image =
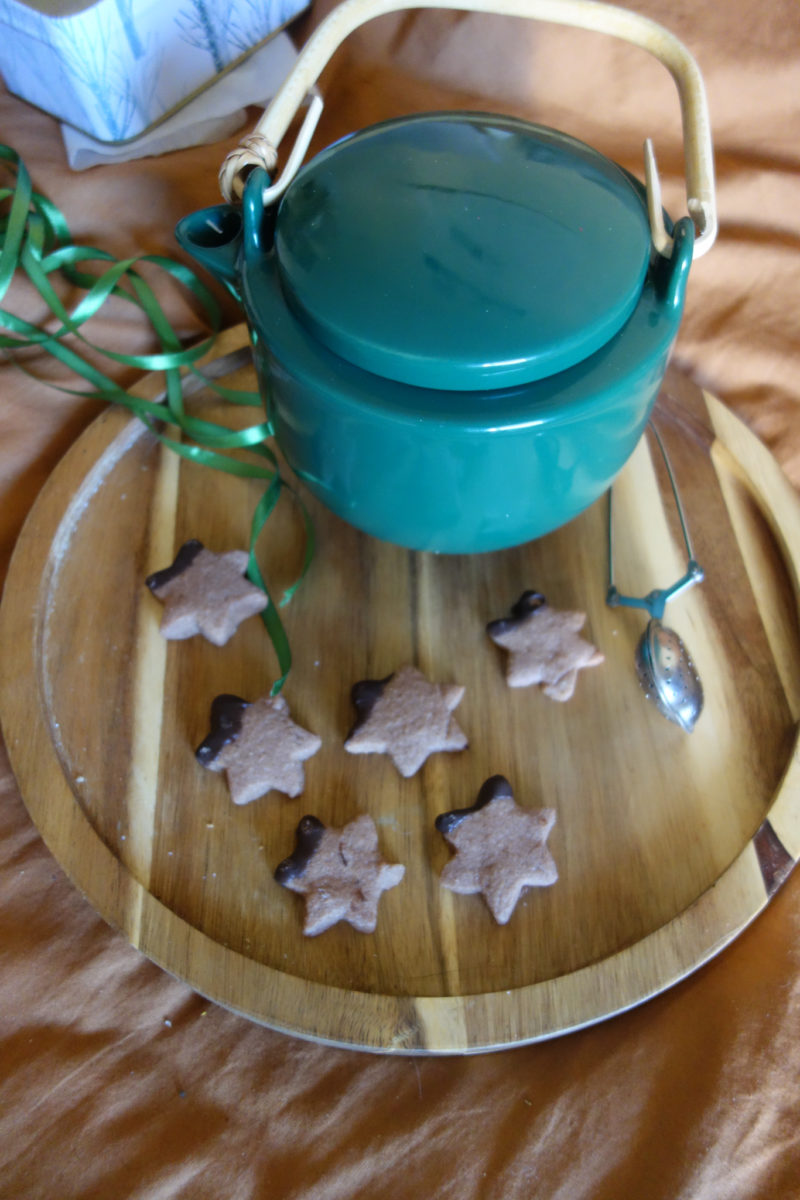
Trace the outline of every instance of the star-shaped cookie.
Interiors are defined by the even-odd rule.
[[[246,805],[274,789],[292,797],[299,795],[304,787],[303,762],[318,751],[322,743],[321,738],[294,723],[289,716],[288,704],[283,696],[265,696],[251,704],[236,696],[224,694],[215,698],[211,707],[211,731],[196,751],[197,760],[212,771],[225,771],[232,801],[238,805]]]
[[[314,816],[306,815],[296,829],[296,848],[292,855],[281,863],[275,871],[276,880],[289,889],[305,897],[304,935],[315,936],[343,919],[360,932],[369,933],[376,929],[378,903],[382,892],[397,885],[403,878],[405,867],[401,864],[388,864],[379,855],[377,829],[370,815],[362,815],[340,829],[327,827]]]
[[[192,539],[181,547],[172,565],[149,576],[145,582],[154,595],[165,604],[159,631],[168,639],[186,639],[199,633],[216,646],[226,645],[242,621],[266,608],[269,601],[264,591],[252,584],[245,576],[249,557],[247,551],[235,550],[220,554],[207,550],[198,539]]]
[[[542,683],[544,693],[553,700],[568,701],[574,693],[579,670],[598,665],[604,661],[604,655],[578,634],[587,619],[584,613],[549,608],[542,593],[526,590],[512,609],[510,617],[492,621],[486,627],[491,640],[509,652],[506,670],[507,683],[512,687],[524,687]]]
[[[482,893],[497,923],[506,924],[524,890],[531,886],[551,886],[558,878],[557,868],[545,843],[555,821],[554,809],[524,809],[515,803],[511,786],[503,776],[498,775],[486,780],[473,807],[441,814],[436,820],[436,827],[456,850],[456,855],[443,869],[440,879],[442,885],[459,894]]]
[[[389,755],[403,777],[413,776],[432,753],[439,751],[453,751],[465,748],[469,741],[451,714],[464,695],[464,686],[433,684],[413,666],[405,666],[383,680],[366,680],[355,684],[351,694],[357,713],[356,723],[345,742],[345,749],[354,754],[385,753]]]

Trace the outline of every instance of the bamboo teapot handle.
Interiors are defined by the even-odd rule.
[[[712,144],[704,82],[691,52],[672,34],[657,23],[634,12],[594,0],[343,0],[323,21],[302,49],[294,66],[252,132],[226,159],[220,171],[220,187],[227,202],[241,199],[247,174],[256,166],[264,167],[270,175],[275,168],[279,144],[300,108],[306,103],[309,110],[279,180],[265,190],[264,204],[273,203],[286,188],[301,165],[322,110],[322,100],[315,83],[335,51],[349,34],[368,20],[396,11],[429,8],[487,12],[533,19],[609,34],[647,50],[668,69],[676,84],[681,106],[688,211],[695,225],[694,258],[708,251],[716,236],[717,224]],[[664,227],[660,186],[651,139],[645,141],[645,172],[651,233],[655,247],[663,256],[671,254],[672,242]]]

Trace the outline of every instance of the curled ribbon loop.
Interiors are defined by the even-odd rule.
[[[120,261],[100,249],[73,245],[67,222],[58,208],[33,189],[28,169],[15,150],[0,143],[0,162],[6,162],[14,176],[14,185],[0,188],[0,305],[18,270],[23,270],[60,325],[51,333],[0,307],[0,349],[7,355],[34,346],[47,352],[92,386],[88,392],[52,385],[61,392],[119,404],[138,417],[163,444],[186,459],[235,476],[264,480],[265,491],[252,517],[248,576],[270,596],[255,556],[255,545],[285,486],[301,506],[306,534],[305,556],[299,576],[285,592],[277,608],[271,601],[261,615],[276,654],[280,673],[272,688],[273,697],[281,690],[291,667],[291,650],[278,608],[288,603],[308,570],[314,551],[313,529],[305,504],[281,476],[276,455],[266,443],[273,431],[269,420],[237,430],[192,415],[185,410],[182,375],[189,371],[228,404],[261,407],[259,393],[226,388],[203,375],[196,363],[209,352],[220,329],[222,315],[213,294],[189,268],[164,256],[146,255]],[[161,351],[144,355],[125,355],[97,346],[81,330],[111,294],[141,308],[156,334]],[[182,345],[149,284],[136,268],[141,263],[151,264],[191,291],[200,303],[212,332],[210,337],[190,347]],[[165,386],[163,402],[148,401],[132,395],[65,341],[67,337],[104,359],[146,371],[164,372]],[[71,312],[65,308],[50,280],[56,273],[85,293]],[[255,457],[238,457],[242,450]],[[167,433],[171,426],[182,436]]]

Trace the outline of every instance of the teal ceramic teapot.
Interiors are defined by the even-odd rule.
[[[315,82],[334,49],[361,21],[397,9],[422,6],[396,0],[346,0],[319,26],[253,134],[222,168],[221,183],[230,203],[192,214],[176,228],[179,242],[241,297],[250,330],[261,392],[278,443],[291,466],[314,494],[343,519],[377,537],[417,549],[469,553],[521,544],[559,527],[588,507],[607,489],[638,443],[656,399],[681,318],[690,261],[712,243],[716,228],[711,145],[702,79],[688,51],[664,29],[628,11],[585,0],[461,0],[433,5],[545,18],[611,33],[648,48],[670,68],[681,96],[689,214],[673,222],[663,213],[652,145],[645,146],[645,185],[590,147],[561,132],[507,117],[467,112],[430,113],[381,123],[334,143],[300,168],[322,105]],[[276,148],[304,100],[309,110],[281,178],[272,183]]]

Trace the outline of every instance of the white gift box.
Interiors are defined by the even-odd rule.
[[[118,143],[134,138],[185,104],[306,8],[310,0],[0,0],[0,70],[10,91],[100,141]]]

